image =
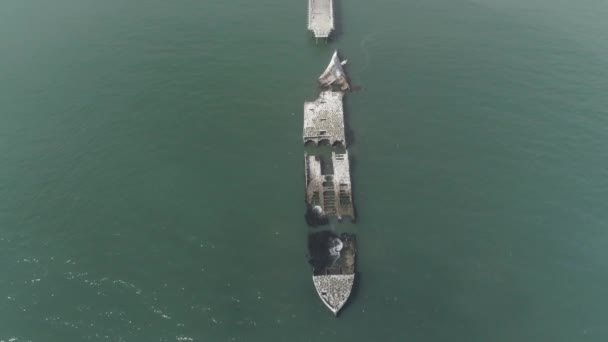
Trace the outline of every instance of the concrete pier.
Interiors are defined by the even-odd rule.
[[[330,34],[334,29],[334,21],[333,0],[309,0],[308,9],[308,30],[312,31],[316,39],[317,38],[328,38]]]
[[[304,122],[303,137],[304,143],[311,142],[318,143],[323,141],[327,141],[332,145],[339,143],[346,147],[344,124],[343,104],[342,99],[345,94],[341,92],[323,91],[314,102],[304,102]]]

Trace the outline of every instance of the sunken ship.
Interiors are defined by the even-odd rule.
[[[332,56],[327,67],[318,79],[321,92],[316,100],[304,103],[303,143],[310,147],[305,154],[305,185],[306,221],[311,227],[308,240],[309,260],[313,270],[313,282],[320,299],[331,312],[337,315],[349,299],[355,283],[355,272],[357,248],[355,235],[347,232],[340,233],[332,229],[322,228],[333,220],[341,222],[346,218],[355,221],[355,211],[353,206],[349,156],[346,142],[343,103],[343,99],[350,86],[343,68],[347,60],[341,61],[336,50]],[[321,146],[330,146],[331,153],[321,153]]]

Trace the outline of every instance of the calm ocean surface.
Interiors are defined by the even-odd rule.
[[[604,0],[388,0],[384,1],[338,0],[339,31],[331,44],[316,44],[306,29],[306,1],[132,0],[1,0],[0,5],[0,342],[152,341],[308,341],[549,342],[608,341],[608,2]],[[316,79],[337,47],[346,59],[352,83],[363,89],[346,97],[347,120],[352,130],[353,181],[359,221],[343,228],[358,234],[360,287],[337,320],[316,297],[306,256],[302,128],[302,102],[316,98]]]

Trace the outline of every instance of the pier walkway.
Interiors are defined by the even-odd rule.
[[[308,30],[312,31],[316,39],[317,38],[328,38],[330,34],[334,29],[334,21],[333,0],[309,0],[308,11]]]

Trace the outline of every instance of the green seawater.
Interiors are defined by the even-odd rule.
[[[0,5],[0,342],[136,341],[308,341],[549,342],[608,341],[608,8],[606,0],[388,0],[384,1],[336,0],[338,30],[332,42],[317,44],[306,29],[306,1],[132,0],[1,0]],[[316,296],[307,262],[302,134],[302,104],[317,97],[316,79],[337,47],[348,61],[347,72],[360,91],[346,95],[357,224],[343,227],[359,236],[359,285],[349,304],[336,320]]]

